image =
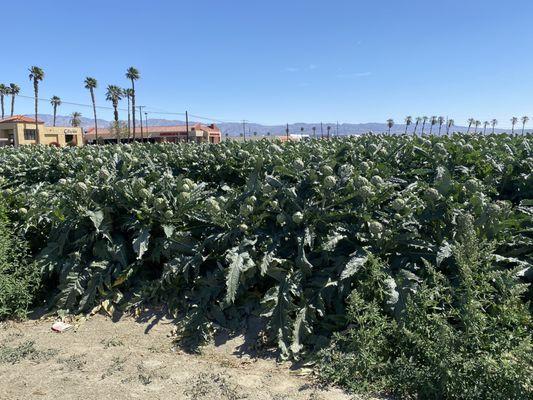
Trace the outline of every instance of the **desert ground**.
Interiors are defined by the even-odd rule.
[[[246,399],[345,400],[354,398],[335,388],[322,388],[314,379],[307,368],[294,369],[287,363],[277,363],[274,357],[257,357],[247,354],[244,336],[220,337],[196,354],[187,353],[174,346],[173,335],[174,325],[171,320],[154,314],[144,318],[122,317],[116,322],[103,315],[97,315],[72,321],[73,328],[62,333],[56,333],[51,330],[54,318],[31,319],[24,322],[5,322],[0,325],[0,399],[20,400],[33,399],[153,399],[208,399],[227,400]]]

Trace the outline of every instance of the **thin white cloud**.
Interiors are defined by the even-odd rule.
[[[337,77],[343,79],[354,79],[358,78],[365,77],[372,75],[372,73],[370,72],[356,72],[354,73],[346,73],[338,74]]]
[[[286,66],[285,71],[293,73],[303,71],[309,71],[314,70],[318,68],[318,66],[314,64],[309,64],[309,65],[301,67],[293,67],[295,66],[287,67]]]

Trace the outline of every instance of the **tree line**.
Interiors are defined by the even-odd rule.
[[[429,121],[430,128],[429,133],[431,135],[435,126],[438,126],[438,134],[441,135],[443,124],[445,127],[445,133],[449,135],[449,131],[455,124],[454,119],[447,119],[441,116],[437,117],[437,116],[428,117],[426,116],[413,118],[412,116],[407,116],[404,121],[405,123],[405,134],[408,134],[408,128],[414,123],[414,127],[412,133],[416,134],[419,126],[421,125],[421,134],[424,134],[426,125]],[[494,119],[482,122],[473,118],[469,118],[467,121],[468,126],[467,133],[468,134],[474,126],[474,134],[478,133],[478,129],[483,125],[483,130],[479,132],[485,134],[489,125],[492,129],[492,134],[494,134],[496,125],[498,124],[498,120]],[[529,116],[524,116],[519,119],[518,117],[512,117],[510,120],[512,127],[512,134],[514,134],[516,125],[520,120],[522,124],[521,131],[523,135],[525,131],[525,126],[529,120]],[[388,119],[386,122],[389,135],[395,123],[393,119]]]

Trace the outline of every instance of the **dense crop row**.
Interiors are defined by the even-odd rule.
[[[210,145],[128,145],[62,149],[39,147],[0,150],[0,185],[13,217],[29,241],[43,272],[43,284],[55,292],[49,304],[71,312],[87,312],[97,306],[113,307],[157,301],[167,302],[172,312],[184,314],[184,334],[194,340],[204,340],[215,326],[237,328],[248,314],[262,315],[267,324],[266,336],[278,345],[283,356],[297,358],[327,345],[332,333],[354,324],[354,313],[347,313],[347,304],[364,280],[379,279],[374,289],[380,292],[376,306],[392,321],[401,321],[410,300],[437,273],[446,279],[448,289],[459,285],[461,238],[491,244],[484,253],[491,268],[506,275],[505,285],[511,285],[525,311],[530,294],[521,283],[530,280],[533,261],[533,137],[525,136],[382,137],[372,136],[282,144],[263,142]],[[530,341],[530,319],[518,323],[527,327],[521,338]],[[369,278],[368,270],[379,264],[379,274]],[[490,281],[494,292],[502,289]]]

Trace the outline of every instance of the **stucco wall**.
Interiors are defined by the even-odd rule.
[[[66,140],[66,135],[73,135],[73,143],[79,146],[83,146],[83,137],[81,128],[63,127],[48,127],[43,124],[38,124],[38,128],[39,140],[25,140],[24,135],[25,128],[35,130],[37,126],[33,123],[22,123],[12,123],[0,124],[0,130],[4,131],[9,130],[13,130],[14,135],[15,145],[30,145],[39,143],[45,145],[57,145],[62,147],[67,145]]]

